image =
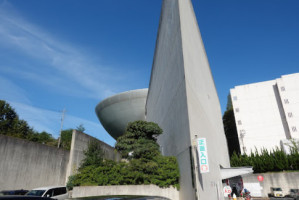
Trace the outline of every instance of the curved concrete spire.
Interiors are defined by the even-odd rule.
[[[157,139],[165,155],[173,155],[177,157],[179,162],[181,177],[181,182],[180,199],[223,199],[222,190],[222,182],[220,170],[220,166],[229,167],[229,160],[226,140],[223,128],[222,119],[219,101],[213,79],[193,8],[191,0],[164,0],[163,2],[159,28],[156,45],[146,109],[146,120],[158,123],[163,130],[163,134]],[[196,138],[206,138],[209,161],[209,173],[200,174],[198,170],[200,166],[197,159],[197,154],[194,149],[196,146]]]

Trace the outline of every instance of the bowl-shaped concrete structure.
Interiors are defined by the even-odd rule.
[[[139,90],[134,90],[121,93],[115,95],[105,99],[99,103],[96,107],[96,113],[101,123],[108,133],[115,139],[116,139],[124,133],[128,123],[138,120],[145,120],[145,107],[148,89],[137,89]]]

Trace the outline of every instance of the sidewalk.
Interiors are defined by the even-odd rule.
[[[270,198],[266,197],[252,197],[251,200],[270,200]],[[245,198],[239,197],[237,197],[237,200],[245,200]],[[233,200],[233,198],[228,198],[228,200]]]

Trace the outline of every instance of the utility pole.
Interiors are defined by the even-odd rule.
[[[61,122],[60,133],[58,141],[58,147],[57,145],[58,149],[60,147],[61,139],[61,135],[63,126],[64,116],[66,111],[65,107],[62,112]]]

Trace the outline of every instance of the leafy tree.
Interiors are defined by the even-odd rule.
[[[47,143],[54,140],[54,139],[51,134],[48,133],[44,131],[40,133],[39,134],[39,142],[43,143]]]
[[[24,139],[31,141],[40,143],[45,144],[51,146],[57,146],[57,140],[50,134],[44,131],[40,133],[34,130],[28,124],[25,120],[20,119],[15,111],[6,101],[0,100],[0,134],[5,135],[7,135]],[[69,150],[71,145],[72,135],[72,129],[68,129],[63,131],[62,130],[61,143],[62,148]],[[81,124],[78,128],[82,131],[84,131],[84,127]]]
[[[70,150],[71,146],[72,139],[72,135],[73,129],[66,129],[61,132],[61,136],[60,147],[61,147],[67,150]],[[81,125],[77,126],[76,130],[83,133],[85,130],[84,126],[82,125],[84,124],[79,124]]]
[[[237,154],[241,154],[240,147],[235,120],[233,108],[231,101],[231,97],[229,94],[228,97],[227,109],[224,114],[223,117],[223,121],[224,129],[228,145],[228,147],[230,158],[233,154],[233,152],[236,152]]]
[[[85,129],[86,128],[82,125],[84,124],[79,124],[81,125],[77,126],[76,130],[80,132],[84,133]]]
[[[148,158],[152,158],[160,153],[159,149],[159,145],[155,142],[158,135],[162,134],[162,129],[153,122],[137,121],[128,124],[127,130],[124,135],[120,136],[117,140],[115,147],[122,155],[122,157],[128,159]]]
[[[242,155],[239,155],[235,153],[234,152],[231,158],[231,166],[235,167],[244,166],[253,166],[254,173],[262,173],[272,171],[295,170],[299,170],[299,156],[298,149],[295,149],[291,150],[291,153],[287,155],[283,150],[277,147],[277,148],[270,152],[266,149],[262,149],[261,152],[258,152],[257,149],[248,156],[246,154]]]
[[[288,168],[289,164],[288,163],[287,156],[283,150],[278,148],[278,146],[273,153],[274,160],[275,164],[275,166],[274,170],[277,171],[281,171]]]
[[[7,135],[12,131],[15,125],[18,120],[18,117],[16,113],[12,107],[9,104],[2,100],[0,100],[0,134]]]
[[[233,104],[232,103],[231,96],[230,93],[227,97],[227,103],[226,110],[230,110],[233,109]]]
[[[101,165],[103,161],[103,152],[101,147],[96,141],[92,140],[89,143],[87,150],[84,151],[85,158],[84,158],[80,167],[81,169],[87,166],[96,165]]]
[[[35,133],[34,132],[33,129],[29,126],[27,122],[23,120],[20,120],[17,114],[13,108],[6,102],[2,100],[0,100],[0,134],[7,135],[8,135],[21,138],[26,139],[31,135]]]
[[[60,147],[61,147],[67,150],[70,150],[71,147],[72,135],[73,130],[72,129],[69,129],[61,131],[61,136]]]
[[[57,146],[57,140],[50,134],[44,131],[40,133],[36,132],[35,132],[28,137],[28,140],[35,142],[36,142],[49,145],[50,146]]]
[[[262,149],[261,153],[262,163],[265,165],[263,166],[264,170],[263,170],[264,172],[268,171],[272,171],[274,170],[275,164],[274,162],[272,153],[270,152],[266,149]]]
[[[159,146],[156,142],[156,137],[163,132],[156,123],[141,121],[136,121],[129,124],[124,135],[118,138],[117,141],[116,147],[127,160],[126,161],[118,162],[104,159],[101,147],[96,143],[91,142],[84,153],[85,157],[79,169],[79,173],[69,178],[67,185],[70,189],[75,186],[94,185],[127,185],[154,184],[163,187],[173,186],[179,189],[179,173],[178,164],[176,158],[171,156],[162,156],[159,150]]]

